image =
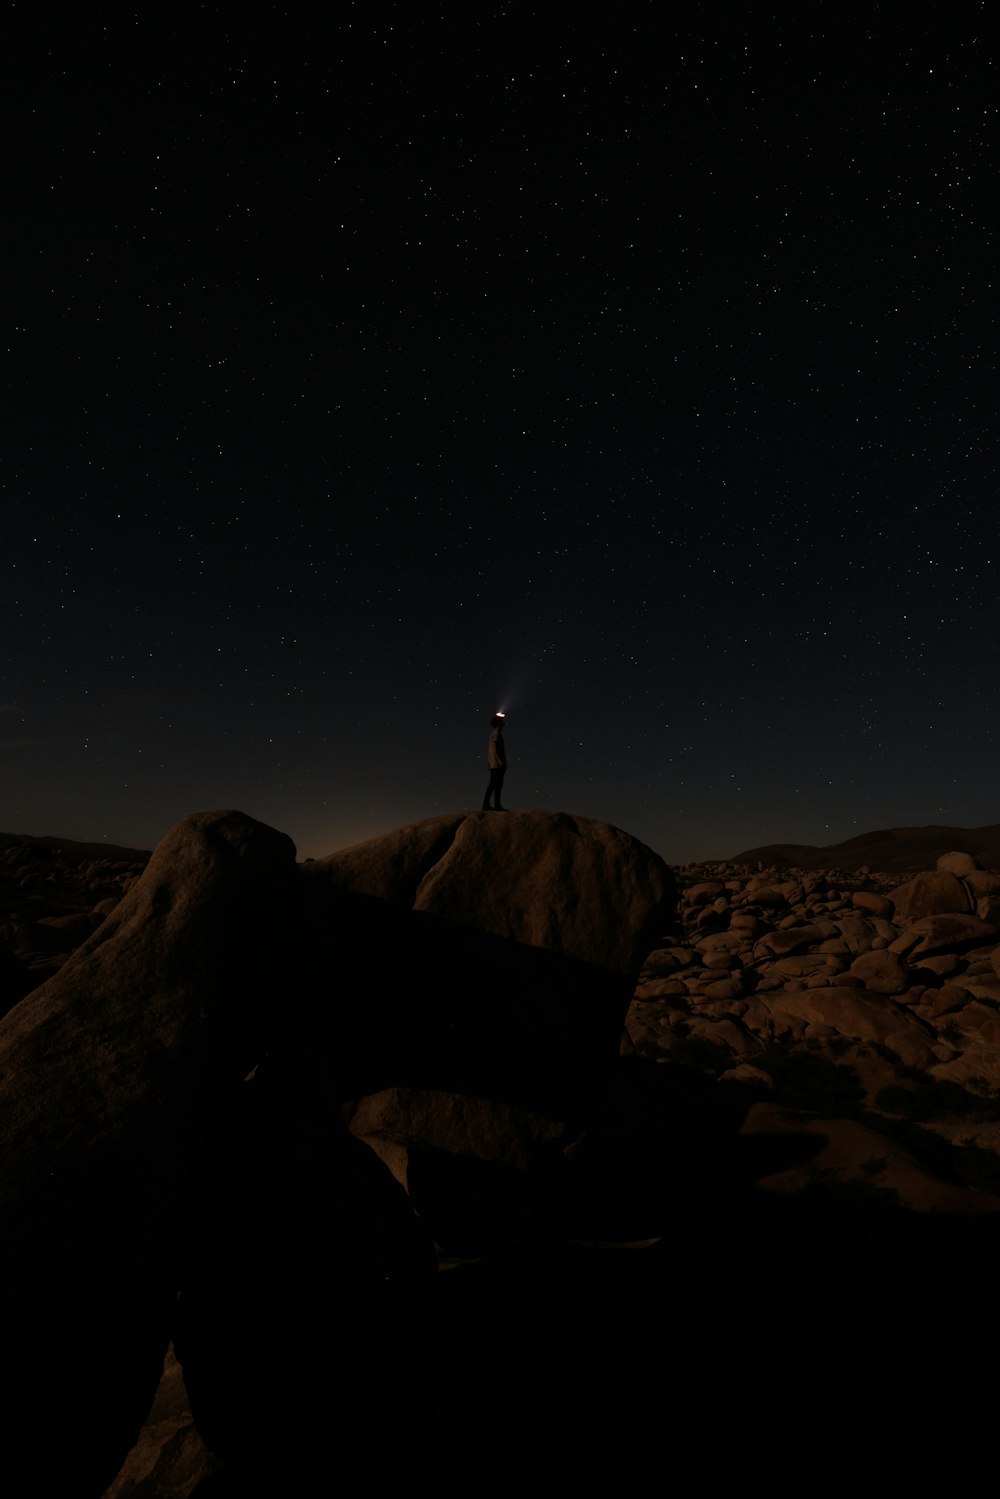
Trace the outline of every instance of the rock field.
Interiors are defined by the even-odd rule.
[[[648,1059],[685,1064],[724,1081],[739,1080],[763,1092],[747,1128],[774,1127],[772,1098],[823,1114],[864,1121],[870,1144],[834,1168],[832,1149],[812,1164],[813,1180],[827,1170],[899,1193],[910,1206],[946,1205],[953,1211],[993,1211],[999,1204],[962,1188],[1000,1189],[1000,1032],[1000,873],[980,870],[966,853],[948,852],[932,870],[908,876],[706,865],[677,870],[682,887],[676,940],[647,955],[627,1018],[625,1051]],[[924,1181],[885,1152],[885,1139],[903,1143],[937,1169]],[[937,1181],[944,1160],[938,1139],[960,1148],[949,1156],[948,1182]],[[795,1176],[774,1186],[789,1189],[801,1181]]]

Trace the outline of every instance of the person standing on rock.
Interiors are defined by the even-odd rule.
[[[488,747],[488,766],[490,774],[489,784],[484,795],[483,810],[489,810],[492,795],[495,810],[508,810],[501,805],[501,795],[507,760],[503,734],[505,715],[499,711],[491,718],[491,730]]]

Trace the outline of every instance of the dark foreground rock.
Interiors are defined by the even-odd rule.
[[[184,1499],[223,1465],[205,1445],[194,1423],[181,1368],[171,1345],[166,1355],[163,1372],[152,1407],[136,1443],[106,1493],[106,1499],[123,1499],[144,1494],[160,1499]]]
[[[196,1427],[209,1449],[235,1471],[276,1492],[284,1483],[295,1493],[328,1457],[330,1423],[358,1428],[340,1432],[336,1443],[351,1466],[359,1450],[361,1414],[372,1401],[411,1406],[423,1375],[419,1352],[431,1339],[426,1303],[438,1269],[433,1246],[399,1186],[371,1150],[349,1133],[305,1055],[276,1048],[280,1059],[263,1062],[244,1091],[234,1122],[225,1178],[208,1183],[192,1217],[173,1330]]]
[[[993,1447],[989,1354],[998,1318],[979,1288],[1000,1245],[993,1218],[908,1213],[873,1194],[762,1191],[757,1182],[814,1160],[820,1141],[802,1133],[748,1136],[742,1131],[752,1094],[737,1084],[724,1088],[674,1067],[623,1057],[590,1124],[590,1185],[575,1197],[550,1195],[520,1243],[473,1258],[446,1260],[424,1291],[421,1336],[388,1344],[379,1374],[355,1397],[331,1390],[322,1404],[266,1409],[262,1432],[229,1461],[204,1465],[210,1480],[196,1493],[242,1499],[314,1491],[317,1453],[332,1468],[350,1460],[369,1487],[440,1499],[503,1499],[620,1486],[622,1475],[671,1462],[705,1466],[716,1480],[743,1482],[766,1433],[781,1471],[814,1471],[848,1484],[876,1464],[900,1480],[944,1482],[956,1461],[980,1466]],[[325,1340],[332,1378],[342,1368],[336,1333]],[[152,1482],[115,1493],[151,1499],[162,1491]]]
[[[670,874],[632,839],[570,817],[519,814],[436,819],[295,872],[286,839],[235,813],[181,823],[124,901],[53,978],[0,1024],[8,1135],[3,1226],[9,1302],[28,1308],[28,1331],[7,1336],[3,1492],[97,1497],[108,1483],[113,1499],[301,1494],[342,1480],[439,1499],[581,1492],[670,1464],[736,1483],[761,1465],[853,1483],[873,1466],[924,1485],[991,1457],[990,1351],[1000,1327],[987,1282],[1000,1245],[1000,1188],[992,1177],[1000,1006],[996,876],[953,857],[907,892],[899,876],[705,866],[680,871],[680,922],[672,924]],[[128,1450],[162,1368],[159,1394],[139,1441]]]
[[[304,1024],[275,1041],[248,1086],[233,1152],[232,1191],[199,1211],[182,1288],[175,1339],[199,1430],[244,1482],[305,1477],[317,1461],[317,1439],[333,1407],[350,1430],[349,1448],[377,1484],[402,1480],[435,1426],[422,1402],[435,1347],[438,1256],[442,1249],[517,1240],[530,1220],[533,1200],[559,1170],[563,1147],[615,1067],[621,1027],[644,947],[672,913],[673,879],[657,856],[615,829],[563,815],[531,813],[433,819],[301,868],[312,1006]],[[388,1448],[371,1413],[391,1409],[398,1439]]]
[[[137,883],[93,919],[75,910],[59,930],[86,940],[0,1022],[3,1147],[0,1230],[4,1267],[21,1312],[5,1338],[3,1408],[8,1424],[0,1455],[5,1494],[100,1495],[115,1477],[148,1411],[172,1338],[201,1437],[226,1471],[271,1493],[313,1470],[325,1447],[329,1409],[337,1409],[348,1467],[373,1445],[372,1402],[416,1410],[434,1335],[428,1309],[441,1237],[505,1236],[530,1210],[541,1155],[554,1158],[616,1061],[621,1025],[642,955],[668,917],[674,881],[660,860],[616,829],[552,813],[439,821],[299,873],[290,840],[237,812],[188,817],[163,840]],[[424,1203],[415,1203],[409,1172],[382,1163],[397,1148],[420,1153]],[[458,1179],[467,1182],[469,1213],[443,1201]],[[369,1148],[344,1122],[363,1108]],[[179,1428],[168,1433],[164,1460],[186,1439]],[[413,1138],[414,1109],[434,1122]]]
[[[442,1247],[459,1248],[452,1204],[459,1197],[481,1209],[460,1214],[465,1236],[489,1233],[492,1201],[498,1231],[518,1218],[519,1173],[537,1174],[549,1182],[565,1165],[564,1153],[613,1060],[642,957],[670,925],[677,900],[673,875],[651,850],[618,829],[565,813],[460,814],[428,820],[303,867],[304,889],[317,950],[326,949],[342,977],[345,952],[354,955],[349,990],[364,998],[344,1017],[340,1006],[331,1008],[326,1052],[344,1062],[334,1085],[351,1128],[387,1162]],[[497,1168],[491,1173],[470,1171],[472,1160]]]
[[[211,1157],[216,1115],[260,1054],[274,1021],[275,946],[261,941],[261,933],[291,923],[297,871],[290,839],[237,813],[189,817],[162,841],[139,882],[57,974],[13,1008],[0,1024],[0,1264],[18,1310],[4,1325],[1,1404],[8,1432],[0,1449],[1,1491],[94,1495],[112,1480],[149,1409],[167,1348],[193,1192],[216,1169]]]

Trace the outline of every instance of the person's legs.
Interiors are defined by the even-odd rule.
[[[490,770],[490,781],[485,793],[483,803],[483,810],[490,810],[490,799],[493,798],[494,804],[497,809],[501,809],[501,795],[504,773],[503,768],[495,768]]]

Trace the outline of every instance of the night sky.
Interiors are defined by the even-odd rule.
[[[565,810],[623,826],[673,862],[721,857],[770,841],[828,844],[882,826],[997,823],[998,682],[997,70],[986,6],[866,7],[742,7],[735,25],[721,7],[619,6],[583,18],[582,7],[339,5],[323,20],[277,7],[192,21],[111,11],[5,51],[5,344],[0,830],[150,847],[186,812],[235,806],[291,834],[302,857],[320,855],[415,819],[481,805],[490,714],[507,710],[508,806]]]

